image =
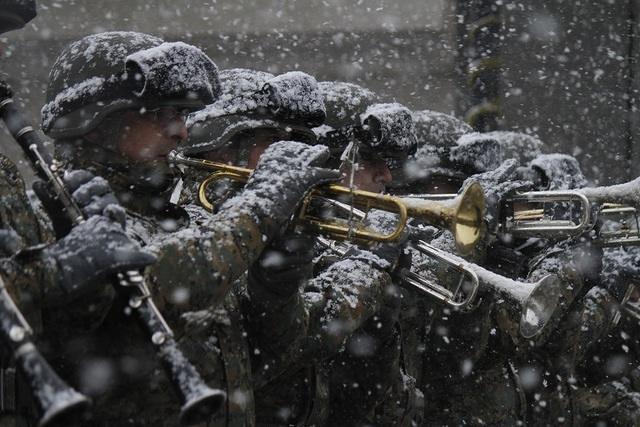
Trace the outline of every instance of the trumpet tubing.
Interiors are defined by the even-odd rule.
[[[502,231],[516,235],[546,237],[560,235],[565,236],[582,233],[590,224],[591,205],[587,197],[576,191],[540,191],[538,192],[527,192],[510,197],[504,204],[514,206],[519,202],[530,204],[535,203],[539,204],[552,203],[570,203],[580,205],[579,217],[575,219],[545,219],[545,207],[520,209],[513,207],[513,214],[505,216],[501,222]]]
[[[478,294],[490,294],[504,300],[510,310],[519,315],[519,329],[521,336],[528,339],[536,337],[543,332],[558,309],[561,295],[561,282],[556,274],[551,274],[534,283],[516,281],[492,272],[449,253],[440,250],[424,242],[419,242],[414,246],[422,253],[438,260],[459,271],[461,275],[455,289],[451,290],[407,270],[402,270],[403,278],[417,289],[435,297],[451,306],[462,308],[467,308],[472,306]],[[470,282],[470,286],[464,287],[465,278]]]
[[[526,236],[538,236],[545,237],[578,235],[594,227],[596,221],[590,217],[594,205],[600,208],[597,212],[598,218],[626,212],[635,215],[636,229],[623,228],[628,224],[621,224],[622,228],[614,232],[605,232],[597,237],[597,241],[603,246],[640,245],[640,228],[638,222],[636,210],[640,205],[640,177],[628,182],[604,187],[586,188],[568,191],[549,191],[529,192],[514,196],[507,200],[507,205],[516,202],[543,203],[550,202],[561,203],[578,202],[581,206],[580,215],[578,221],[561,219],[545,219],[545,209],[514,209],[513,215],[505,217],[502,222],[502,227],[505,232]]]
[[[586,196],[591,202],[598,204],[603,204],[612,203],[636,207],[640,207],[640,177],[624,183],[607,186],[588,188],[584,188],[577,191]]]
[[[485,207],[484,193],[478,183],[472,183],[458,196],[452,200],[441,202],[426,200],[394,197],[350,188],[333,184],[324,185],[316,189],[304,200],[297,218],[299,222],[333,238],[369,242],[387,242],[399,240],[407,225],[407,220],[409,216],[452,230],[458,249],[463,255],[470,253],[479,239],[483,236],[484,230],[482,226]],[[337,201],[343,197],[353,208],[362,209],[365,213],[372,209],[379,209],[398,215],[397,227],[392,231],[384,234],[363,228],[319,218],[310,213],[310,206],[319,199],[331,199]],[[168,162],[179,167],[192,167],[213,172],[199,186],[199,201],[206,208],[212,211],[213,205],[207,196],[207,187],[218,180],[227,178],[246,183],[252,170],[223,164],[202,159],[189,158],[173,150],[168,156]]]

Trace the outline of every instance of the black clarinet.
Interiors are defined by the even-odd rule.
[[[206,421],[220,409],[225,400],[225,393],[221,390],[208,387],[196,369],[186,358],[177,345],[172,331],[152,300],[149,290],[142,275],[139,271],[132,270],[118,273],[113,282],[117,293],[123,297],[148,336],[181,402],[180,421],[183,425],[190,425]],[[50,193],[60,205],[69,224],[76,225],[85,220],[84,215],[69,193],[60,175],[60,167],[45,147],[43,139],[28,123],[13,102],[11,88],[4,82],[0,81],[0,114],[10,132],[31,162],[38,176],[48,185]]]
[[[68,425],[72,422],[82,420],[91,404],[90,399],[77,391],[64,382],[51,367],[37,349],[32,340],[33,331],[7,291],[4,283],[0,277],[0,339],[4,347],[9,349],[15,361],[17,370],[29,386],[34,403],[39,427],[60,426]]]

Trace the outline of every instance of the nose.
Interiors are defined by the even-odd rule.
[[[390,184],[391,184],[393,178],[391,172],[389,168],[386,164],[382,164],[377,173],[376,177],[376,181],[385,185],[386,186]]]
[[[165,130],[168,137],[177,142],[186,140],[188,136],[188,131],[184,119],[177,117],[167,123]]]

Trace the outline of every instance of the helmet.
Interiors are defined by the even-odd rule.
[[[317,139],[310,128],[320,125],[325,119],[325,109],[315,78],[302,72],[290,72],[277,76],[265,72],[245,69],[230,69],[221,71],[220,76],[222,94],[219,100],[189,117],[187,123],[189,130],[189,139],[181,149],[188,154],[196,154],[219,149],[229,144],[235,136],[244,131],[260,129],[281,129],[293,134],[290,138],[313,142]]]
[[[33,19],[36,15],[36,5],[35,0],[0,0],[0,34],[24,27],[24,25]]]
[[[364,143],[364,150],[371,150],[384,159],[391,169],[398,169],[404,162],[408,156],[415,153],[417,144],[412,117],[410,110],[398,103],[378,103],[370,106],[360,115],[361,131],[356,131],[357,138]]]
[[[364,113],[368,106],[380,102],[379,97],[371,91],[358,85],[350,83],[333,81],[319,82],[319,88],[324,100],[327,116],[323,125],[313,129],[321,143],[341,152],[349,143],[351,139],[351,132],[355,124],[359,122],[360,115]]]
[[[329,146],[332,151],[334,159],[340,157],[354,139],[360,141],[359,150],[363,152],[372,152],[383,158],[392,167],[397,166],[398,161],[405,159],[407,155],[415,151],[416,143],[410,111],[399,103],[380,103],[380,98],[369,90],[355,84],[343,82],[321,82],[319,85],[322,92],[327,110],[327,118],[324,125],[314,129],[321,143]]]
[[[427,182],[435,176],[445,177],[449,179],[462,181],[472,174],[485,172],[495,169],[507,159],[514,158],[524,165],[540,154],[543,144],[539,139],[523,133],[502,131],[482,133],[473,132],[472,128],[457,118],[441,113],[426,110],[414,112],[414,120],[416,124],[416,132],[420,145],[416,153],[405,166],[403,179],[404,185],[416,184]]]
[[[495,169],[507,159],[515,159],[521,164],[525,164],[541,154],[544,143],[537,138],[523,133],[504,131],[493,131],[493,132],[465,134],[458,139],[456,146],[450,149],[449,160],[457,164],[459,168],[466,170],[469,174],[486,172]]]
[[[163,106],[172,106],[183,109],[196,110],[213,102],[219,94],[219,84],[216,65],[200,50],[182,42],[166,43],[161,39],[150,35],[134,32],[108,32],[88,36],[69,45],[57,58],[50,73],[46,96],[46,103],[42,109],[42,127],[44,132],[54,138],[65,138],[83,135],[96,127],[112,112],[138,107],[153,108]]]

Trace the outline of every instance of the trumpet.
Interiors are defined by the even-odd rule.
[[[407,269],[401,270],[401,276],[404,281],[419,291],[435,298],[439,301],[453,307],[461,309],[469,309],[473,307],[480,295],[491,295],[504,301],[508,307],[508,311],[518,319],[520,335],[528,340],[540,336],[560,307],[560,298],[562,294],[562,284],[558,276],[554,274],[547,275],[537,282],[533,283],[516,281],[492,272],[456,256],[436,248],[423,241],[419,241],[413,246],[420,252],[460,272],[455,287],[451,290]]]
[[[599,231],[595,239],[603,246],[635,245],[640,244],[640,233],[638,223],[636,207],[640,205],[640,178],[625,183],[604,187],[588,188],[566,191],[550,191],[528,192],[512,196],[504,201],[504,205],[512,207],[513,212],[504,214],[501,223],[501,228],[503,232],[524,236],[550,237],[557,236],[569,236],[581,234],[593,228],[597,219],[610,219],[614,216],[625,215],[633,215],[635,219],[635,228],[629,227],[629,222],[625,221],[620,223],[621,228],[614,231]],[[549,218],[545,208],[547,203],[562,204],[569,207],[568,211],[562,212],[568,215],[569,219],[564,218],[560,219]],[[542,208],[534,209],[513,207],[519,202],[529,204],[541,204]],[[577,210],[572,209],[577,206]]]
[[[619,322],[621,317],[623,314],[632,318],[640,322],[640,302],[637,298],[637,295],[634,299],[637,289],[637,285],[634,283],[630,283],[620,303],[620,307],[614,318],[613,323],[615,325]]]
[[[408,218],[412,217],[440,227],[448,228],[454,234],[457,247],[461,254],[469,254],[485,231],[482,226],[485,204],[484,193],[478,183],[473,183],[454,199],[443,202],[397,197],[364,191],[333,184],[321,186],[313,191],[306,197],[296,218],[297,223],[330,236],[334,239],[367,242],[383,242],[398,241],[407,225]],[[366,211],[378,209],[396,214],[398,219],[394,230],[384,233],[368,229],[350,222],[346,225],[339,221],[321,218],[313,214],[313,207],[324,199],[339,200],[347,200],[352,207]],[[246,182],[252,170],[201,159],[187,157],[175,150],[168,154],[168,161],[170,165],[192,167],[213,172],[199,184],[198,195],[200,204],[208,210],[213,210],[213,204],[208,198],[208,186],[222,179],[229,179],[240,182]]]
[[[423,295],[434,298],[441,303],[456,309],[468,311],[475,307],[480,295],[490,294],[505,301],[510,313],[518,317],[519,332],[525,339],[532,339],[541,335],[559,308],[561,292],[561,283],[557,275],[551,273],[534,283],[516,281],[492,272],[434,247],[423,241],[417,241],[412,245],[415,249],[431,258],[456,270],[459,274],[452,290],[406,268],[401,270],[400,276],[403,284]],[[333,241],[323,237],[317,237],[318,243],[342,256],[347,253],[348,247],[345,243]]]

